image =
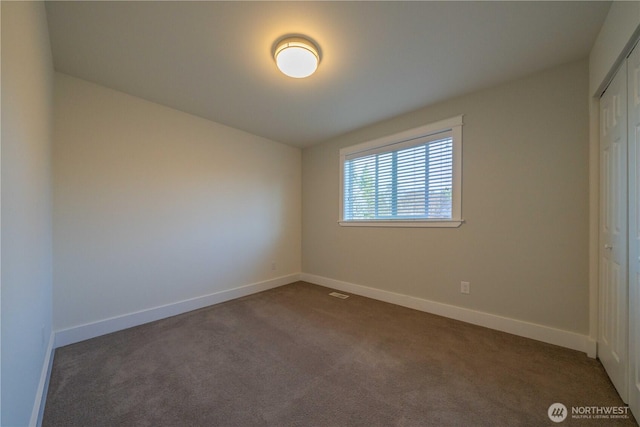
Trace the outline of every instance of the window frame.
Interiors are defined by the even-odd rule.
[[[340,149],[339,169],[340,173],[339,188],[339,218],[338,222],[340,226],[371,227],[428,227],[455,228],[460,226],[464,221],[461,216],[462,210],[462,137],[463,115],[454,117],[429,124],[373,140]],[[426,138],[449,131],[452,138],[452,203],[450,219],[427,219],[423,218],[413,219],[365,220],[344,220],[344,201],[345,161],[357,154],[368,155],[384,151],[396,151],[410,144],[411,140]],[[397,146],[392,150],[388,150],[392,146]]]

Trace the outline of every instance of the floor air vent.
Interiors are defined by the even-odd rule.
[[[342,294],[337,292],[332,292],[328,295],[342,299],[345,299],[349,297],[349,295]]]

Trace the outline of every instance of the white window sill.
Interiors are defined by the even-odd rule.
[[[408,220],[404,221],[396,220],[391,221],[373,220],[368,221],[338,221],[340,226],[355,227],[398,227],[429,228],[456,228],[461,226],[464,220],[433,220],[429,221],[421,220]]]

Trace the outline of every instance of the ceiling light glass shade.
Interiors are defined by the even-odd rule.
[[[288,38],[281,41],[276,47],[274,54],[277,66],[281,72],[288,76],[295,78],[301,78],[308,77],[316,71],[320,59],[317,47],[311,42],[303,38]]]

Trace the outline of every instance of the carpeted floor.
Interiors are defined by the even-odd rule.
[[[585,406],[624,406],[599,363],[582,353],[357,296],[343,300],[329,296],[330,289],[300,282],[254,295],[57,349],[45,409],[43,426],[456,426],[637,425],[629,411],[629,419],[573,419],[570,414],[562,424],[553,423],[546,414],[551,403],[562,402],[567,408]]]

